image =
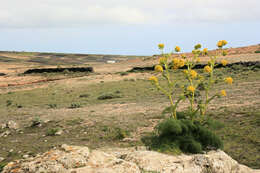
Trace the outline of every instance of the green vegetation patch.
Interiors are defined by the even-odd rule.
[[[193,122],[185,117],[188,117],[188,115],[183,115],[186,113],[178,113],[177,115],[178,119],[169,118],[164,120],[156,126],[155,131],[152,135],[143,138],[144,143],[154,150],[162,152],[171,153],[177,154],[181,151],[187,153],[202,153],[203,150],[219,149],[223,149],[223,144],[221,140],[215,133],[210,130],[214,128],[208,126],[215,124],[212,120],[205,121],[203,125],[198,121]]]
[[[216,130],[216,132],[221,138],[225,142],[224,151],[228,154],[234,159],[240,163],[256,169],[260,169],[260,154],[256,154],[260,152],[260,108],[245,108],[241,107],[243,108],[238,108],[234,109],[226,108],[221,112],[212,114],[211,116],[223,123],[225,126],[224,128]]]

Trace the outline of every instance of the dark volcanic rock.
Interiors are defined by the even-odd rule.
[[[67,71],[72,72],[94,72],[94,71],[93,67],[75,67],[73,68],[50,68],[34,69],[30,69],[24,72],[24,74],[39,73],[55,73]]]

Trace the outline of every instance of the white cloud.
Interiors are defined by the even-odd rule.
[[[118,24],[158,24],[167,23],[206,22],[211,22],[256,21],[256,22],[260,20],[260,12],[259,8],[260,4],[260,0],[187,0],[106,0],[7,0],[0,3],[0,28],[39,27],[83,27],[93,25],[98,25],[109,24],[113,25]]]

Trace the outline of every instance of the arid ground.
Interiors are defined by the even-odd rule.
[[[134,56],[98,55],[39,53],[17,52],[0,52],[0,62],[1,66],[0,73],[4,73],[0,78],[0,126],[0,145],[0,157],[5,158],[0,164],[1,166],[12,160],[39,153],[62,144],[77,145],[83,145],[93,148],[115,146],[122,147],[143,145],[141,138],[153,130],[154,126],[167,115],[162,115],[162,111],[169,104],[167,98],[156,90],[147,79],[156,73],[152,71],[128,72],[134,67],[151,67],[159,61],[157,56],[146,56],[140,57]],[[209,115],[219,121],[219,127],[216,127],[216,132],[224,141],[224,151],[241,163],[254,168],[260,169],[260,64],[250,66],[236,65],[229,67],[216,69],[216,74],[222,77],[231,76],[234,80],[233,86],[228,86],[220,82],[216,84],[215,91],[226,89],[228,97],[216,99],[210,106]],[[227,57],[219,57],[219,60],[227,59],[229,63],[240,62],[251,62],[260,61],[260,45],[239,48],[229,48]],[[41,68],[90,67],[94,67],[94,72],[74,72],[66,71],[59,73],[22,74],[28,69]],[[182,70],[176,70],[173,75],[181,81]],[[17,124],[15,128],[5,128],[5,124],[11,121]],[[201,63],[206,63],[210,58],[201,56]],[[182,111],[187,105],[185,101],[180,107],[178,111]]]

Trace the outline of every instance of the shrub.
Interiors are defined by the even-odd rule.
[[[255,51],[255,53],[260,53],[260,50],[256,50],[258,51]]]
[[[217,65],[217,55],[225,55],[228,53],[223,48],[228,42],[224,40],[220,40],[217,44],[218,49],[215,56],[210,56],[208,63],[204,68],[204,71],[195,71],[194,68],[199,61],[200,63],[200,55],[208,55],[208,51],[205,47],[201,52],[201,44],[197,44],[192,52],[192,56],[188,58],[184,55],[177,54],[178,58],[171,53],[167,54],[164,53],[164,44],[159,44],[158,46],[161,52],[158,65],[155,65],[154,70],[167,82],[166,86],[162,85],[158,78],[155,76],[150,77],[149,79],[154,86],[168,98],[170,102],[170,106],[164,109],[163,114],[164,115],[170,112],[171,116],[158,124],[150,137],[143,138],[143,142],[152,149],[165,152],[175,152],[200,153],[204,150],[223,148],[223,144],[221,140],[212,130],[222,127],[221,124],[216,122],[208,117],[206,113],[209,103],[216,98],[223,97],[227,95],[225,90],[218,91],[212,94],[210,93],[216,83],[225,82],[228,84],[232,84],[233,80],[231,77],[222,78],[215,74],[214,70]],[[174,72],[181,68],[186,68],[183,71],[183,77],[186,81],[184,84],[174,78]],[[187,99],[190,104],[186,111],[177,113],[178,104]],[[229,63],[225,60],[221,60],[220,62],[224,67]],[[175,52],[178,53],[182,50],[180,47],[176,45]],[[176,92],[181,89],[181,93]],[[204,91],[204,95],[200,93]]]
[[[223,148],[223,144],[219,137],[215,133],[211,132],[209,128],[204,127],[200,122],[193,122],[188,119],[180,119],[168,118],[163,121],[156,126],[155,131],[150,137],[144,137],[142,141],[152,149],[158,151],[166,152],[171,153],[175,153],[180,151],[188,153],[200,153],[204,150],[213,149]]]
[[[129,137],[129,132],[126,130],[124,130],[120,128],[116,128],[115,130],[115,134],[114,139],[121,140],[127,137],[128,135]]]
[[[59,130],[59,128],[51,128],[46,131],[46,136],[55,136],[55,135]]]
[[[104,100],[117,98],[121,98],[122,97],[116,94],[110,93],[106,93],[108,94],[104,94],[98,97],[98,100]]]
[[[68,107],[71,109],[74,109],[82,107],[81,106],[81,104],[79,103],[70,103],[72,104]]]
[[[78,97],[83,98],[87,98],[91,95],[87,94],[82,94]]]
[[[7,99],[6,104],[7,107],[12,105],[13,101],[12,100],[8,100]]]
[[[48,104],[48,107],[52,109],[56,109],[57,108],[57,104]]]
[[[32,120],[31,127],[35,127],[40,125],[42,123],[42,119],[41,121],[40,117],[37,116]]]
[[[129,74],[128,72],[120,72],[121,77],[122,76],[125,76]]]

